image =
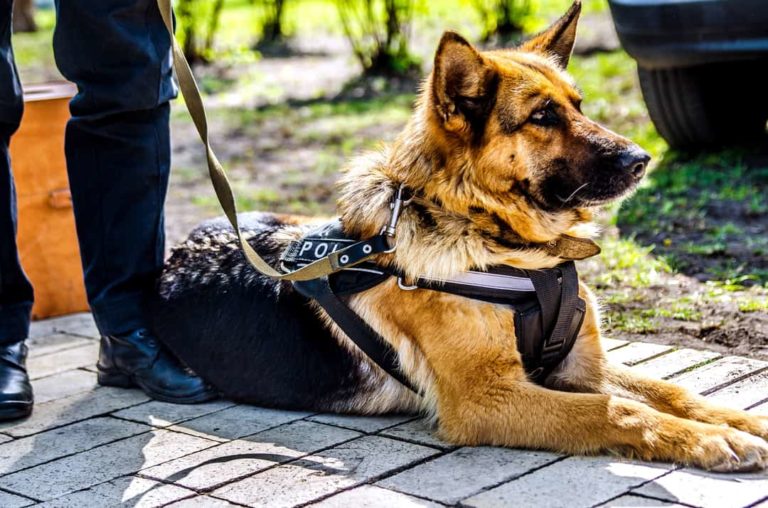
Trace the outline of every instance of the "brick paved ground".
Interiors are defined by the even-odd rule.
[[[0,426],[0,508],[40,505],[48,507],[154,506],[195,507],[262,506],[380,507],[461,505],[475,507],[500,506],[528,507],[630,506],[768,508],[768,474],[718,475],[662,464],[639,463],[606,457],[570,457],[551,453],[489,448],[455,448],[434,438],[420,420],[401,416],[366,418],[269,410],[219,401],[194,407],[153,402],[139,391],[97,387],[94,370],[98,336],[89,315],[83,314],[34,324],[29,364],[38,403],[30,419]],[[726,404],[768,414],[768,363],[652,344],[608,341],[609,356],[649,374],[665,377]]]

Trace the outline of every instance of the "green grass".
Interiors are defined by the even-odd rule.
[[[681,321],[699,321],[702,317],[702,312],[697,309],[694,302],[688,297],[682,297],[673,302],[668,302],[668,305],[654,307],[640,311],[643,317],[656,318],[669,318]]]
[[[601,241],[601,249],[600,260],[603,265],[602,269],[595,279],[595,283],[600,287],[611,288],[618,285],[636,288],[644,288],[658,282],[660,273],[670,273],[671,269],[665,260],[651,255],[653,247],[645,247],[638,244],[631,238],[612,238],[608,237]]]
[[[603,317],[606,324],[613,330],[627,333],[640,334],[645,334],[654,332],[657,328],[656,320],[652,317],[645,316],[639,311],[616,311],[608,310]]]
[[[768,312],[768,299],[764,297],[763,298],[749,299],[742,299],[737,302],[738,308],[740,311],[746,313],[762,311],[763,312]]]
[[[749,152],[731,151],[700,155],[691,159],[668,151],[634,197],[624,202],[616,216],[616,223],[625,234],[633,234],[643,242],[653,241],[658,247],[657,253],[666,257],[671,267],[685,272],[697,269],[697,257],[707,259],[705,272],[718,280],[734,280],[740,278],[744,282],[768,283],[768,269],[759,261],[768,251],[768,236],[765,225],[768,218],[768,169],[746,163]]]

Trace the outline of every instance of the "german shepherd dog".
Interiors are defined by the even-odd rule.
[[[363,414],[422,412],[435,420],[439,437],[456,445],[498,445],[583,454],[611,451],[646,460],[671,461],[717,471],[762,470],[768,463],[768,418],[714,405],[670,383],[641,376],[628,368],[609,364],[601,347],[598,305],[592,292],[581,283],[579,291],[588,308],[573,350],[541,386],[527,377],[516,345],[514,312],[510,307],[427,289],[404,291],[394,278],[350,297],[346,303],[393,348],[405,377],[421,391],[417,395],[390,376],[358,349],[315,302],[300,296],[289,282],[277,282],[255,272],[245,260],[229,224],[221,219],[202,224],[173,252],[160,279],[155,319],[157,335],[187,364],[230,398],[270,407]],[[564,260],[549,247],[565,236],[587,238],[594,234],[591,210],[631,193],[643,176],[649,157],[637,145],[588,119],[580,110],[582,96],[565,70],[572,50],[580,7],[578,0],[563,17],[542,33],[515,48],[481,52],[456,33],[445,32],[409,123],[392,145],[351,162],[340,182],[339,216],[347,236],[364,239],[379,233],[388,220],[393,195],[402,183],[414,191],[413,201],[404,209],[397,227],[397,249],[376,259],[377,264],[394,266],[407,276],[444,279],[463,271],[499,265],[528,269],[552,268]],[[307,232],[318,221],[286,215],[252,213],[241,215],[249,243],[276,267],[284,247]]]

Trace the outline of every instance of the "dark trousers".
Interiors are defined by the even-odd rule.
[[[56,2],[57,16],[54,44],[56,62],[63,75],[78,85],[78,93],[70,103],[72,117],[67,127],[65,143],[66,158],[88,298],[101,334],[117,334],[147,326],[145,303],[163,262],[164,242],[164,206],[170,167],[169,102],[177,93],[171,77],[170,42],[154,0],[63,0]],[[0,191],[0,343],[25,338],[28,332],[32,290],[19,262],[15,242],[16,215],[13,183],[8,156],[8,143],[19,122],[22,104],[10,43],[11,0],[0,0]]]

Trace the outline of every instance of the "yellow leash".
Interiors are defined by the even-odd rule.
[[[369,256],[354,256],[345,249],[341,249],[305,266],[286,273],[278,271],[266,262],[247,242],[239,226],[235,199],[231,185],[225,172],[210,144],[207,119],[202,99],[192,71],[174,34],[171,0],[157,0],[160,13],[171,38],[174,67],[179,85],[187,106],[188,111],[205,146],[209,174],[222,209],[235,231],[247,259],[253,267],[264,275],[277,279],[304,281],[319,278],[364,261],[378,253],[374,252]]]

